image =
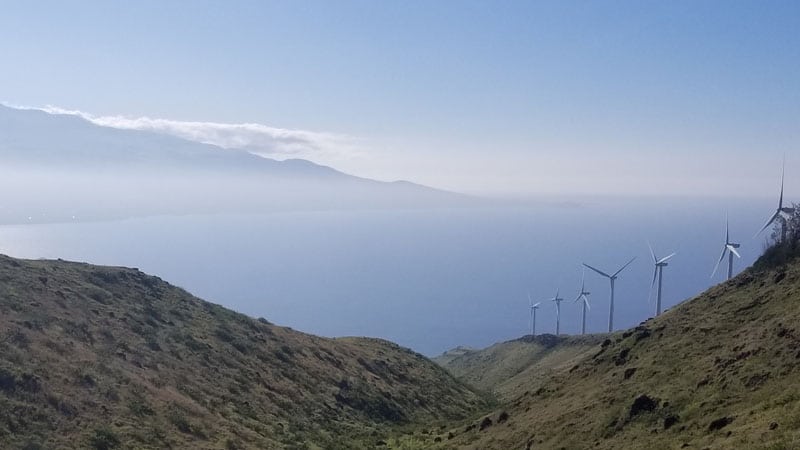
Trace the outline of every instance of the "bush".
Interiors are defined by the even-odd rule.
[[[121,443],[119,439],[113,431],[107,428],[96,429],[94,436],[90,440],[90,447],[96,450],[109,450],[118,447]]]

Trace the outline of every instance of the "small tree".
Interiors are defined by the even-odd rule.
[[[795,248],[800,238],[800,205],[793,203],[791,209],[793,210],[790,214],[785,213],[779,216],[775,223],[773,230],[770,236],[769,246],[781,245],[779,246],[787,245]],[[785,229],[785,237],[784,234],[784,227]]]

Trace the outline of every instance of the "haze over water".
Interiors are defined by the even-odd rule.
[[[651,316],[656,305],[647,302],[653,268],[646,241],[650,240],[658,256],[678,251],[664,272],[664,308],[668,308],[723,279],[724,262],[713,281],[709,277],[723,245],[725,210],[730,211],[732,239],[742,243],[742,259],[735,261],[736,273],[760,255],[764,236],[752,238],[773,207],[773,200],[737,200],[656,198],[642,199],[587,199],[569,203],[541,202],[516,207],[279,213],[248,215],[165,216],[102,222],[0,226],[0,253],[27,258],[60,258],[102,264],[133,266],[182,287],[203,298],[247,314],[310,333],[328,336],[363,335],[388,339],[430,356],[459,345],[481,347],[529,333],[527,291],[538,301],[553,297],[558,287],[566,301],[562,305],[561,332],[578,333],[581,308],[571,301],[578,295],[582,261],[606,271],[614,271],[634,255],[638,259],[620,275],[617,287],[615,329],[630,327]],[[585,278],[592,295],[587,327],[590,332],[606,331],[608,314],[608,281],[588,271]],[[555,332],[555,307],[544,301],[537,318],[537,332]]]

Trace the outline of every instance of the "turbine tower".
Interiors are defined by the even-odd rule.
[[[615,282],[619,274],[629,265],[637,258],[634,257],[624,265],[617,271],[612,275],[608,275],[608,274],[597,269],[585,263],[582,264],[588,268],[609,279],[610,283],[610,303],[608,327],[608,331],[611,332],[613,329],[614,299],[615,289]]]
[[[538,309],[541,302],[534,304],[533,303],[529,292],[528,294],[530,314],[531,332],[531,336],[535,336],[536,313],[537,308]]]
[[[557,337],[560,333],[560,304],[564,299],[559,297],[559,291],[557,288],[556,296],[553,298],[548,300],[555,302],[556,306],[556,314],[557,312],[556,319],[556,335]]]
[[[659,259],[656,256],[651,246],[648,241],[648,247],[654,262],[654,272],[649,297],[652,293],[652,290],[655,285],[657,279],[658,279],[658,283],[656,307],[656,316],[661,315],[662,286],[663,274],[663,268],[668,266],[668,260],[677,254],[677,251],[663,258]]]
[[[586,313],[590,308],[588,297],[591,293],[585,289],[585,268],[582,277],[582,283],[581,290],[574,302],[579,302],[577,301],[583,300],[582,305],[582,318],[581,335],[585,334],[586,328]]]
[[[733,270],[733,258],[734,254],[737,258],[742,258],[736,249],[740,247],[740,244],[731,242],[729,232],[729,228],[727,216],[726,217],[726,232],[725,243],[723,248],[722,253],[710,277],[713,278],[720,264],[725,257],[727,251],[729,257],[728,266],[728,272],[727,279],[732,278]]]
[[[795,209],[791,207],[783,207],[784,186],[785,164],[785,155],[782,168],[781,187],[778,206],[775,212],[758,232],[754,237],[760,234],[777,220],[781,218],[781,242],[785,241],[787,231],[786,226],[787,225],[785,216],[782,214],[788,214],[790,215],[794,213]]]

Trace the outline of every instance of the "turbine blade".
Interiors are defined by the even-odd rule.
[[[758,231],[754,237],[758,236],[760,234],[766,229],[778,218],[780,214],[780,210],[779,210],[774,213],[761,229]]]
[[[584,296],[584,302],[587,308],[587,310],[591,310],[591,307],[589,301],[587,300],[589,299]]]
[[[623,266],[613,275],[614,277],[618,275],[620,273],[633,262],[636,258],[637,257],[634,257]]]
[[[657,265],[654,269],[653,278],[651,285],[651,291],[655,284],[657,278],[658,268]]]
[[[721,263],[725,256],[726,251],[728,250],[728,246],[726,245],[723,249],[722,253],[718,261],[715,266],[710,278],[713,278]]]
[[[528,291],[527,295],[529,300],[529,306],[531,306],[531,308],[533,304],[530,292]]]
[[[657,263],[663,263],[675,256],[677,253],[678,252],[673,252],[673,253],[657,261]]]
[[[741,258],[741,257],[737,250],[731,245],[726,245],[727,249],[737,256],[737,258]]]
[[[728,216],[726,212],[726,236],[725,241],[726,239],[726,245],[730,243],[729,236],[729,225]]]
[[[531,307],[535,308],[538,308],[541,303],[542,302],[538,302],[536,303]]]
[[[611,278],[611,276],[585,263],[583,263],[584,266],[592,270],[605,277],[610,278]]]
[[[784,185],[785,165],[785,154],[784,156],[782,168],[781,185],[781,186],[778,209],[780,211],[782,208],[783,197],[784,191]]]
[[[647,243],[649,250],[654,262],[657,262],[657,258],[649,241]]]

